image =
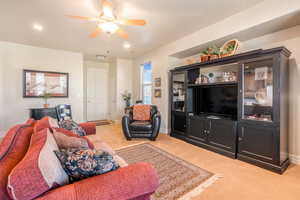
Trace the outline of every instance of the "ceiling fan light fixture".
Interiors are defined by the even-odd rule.
[[[101,30],[106,33],[112,34],[116,32],[119,28],[120,27],[116,24],[112,22],[103,22],[105,23],[101,23],[98,25]]]
[[[113,12],[110,8],[104,7],[103,10],[103,15],[108,18],[114,18],[114,16]]]

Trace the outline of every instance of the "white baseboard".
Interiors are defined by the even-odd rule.
[[[160,133],[169,134],[169,129],[165,128],[160,128]]]
[[[290,154],[289,156],[291,163],[298,165],[300,165],[300,156],[295,156],[297,155]]]
[[[121,120],[117,119],[118,120],[113,120],[115,124],[121,124]]]

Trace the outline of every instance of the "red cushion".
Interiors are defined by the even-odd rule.
[[[95,146],[94,145],[87,137],[83,136],[79,136],[71,131],[61,128],[52,128],[55,130],[58,132],[59,132],[71,137],[82,138],[86,140],[90,149],[95,149]]]
[[[44,117],[40,120],[36,121],[34,128],[34,133],[36,133],[46,128],[51,128],[54,126],[50,124],[50,117],[46,116],[47,117]]]
[[[82,128],[83,128],[86,133],[86,135],[91,135],[96,134],[96,124],[92,122],[83,122],[85,123],[81,123],[78,125]]]
[[[139,105],[134,105],[133,108],[133,120],[142,121],[146,121],[150,120],[151,115],[150,113],[151,109],[151,105],[146,105],[143,104]]]
[[[4,137],[0,146],[0,199],[2,200],[6,200],[10,199],[10,198],[7,192],[7,182],[8,176],[11,171],[22,159],[26,153],[28,149],[30,142],[30,140],[33,130],[32,126],[30,124],[17,125],[10,129]]]
[[[61,165],[54,152],[54,150],[58,150],[55,140],[52,134],[48,129],[44,129],[38,133],[32,135],[30,145],[28,151],[22,160],[11,172],[8,177],[8,183],[7,185],[9,194],[12,199],[29,200],[33,199],[47,191],[55,187],[66,184],[68,181],[68,177]]]

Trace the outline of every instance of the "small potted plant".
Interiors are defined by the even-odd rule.
[[[131,92],[130,94],[127,90],[122,94],[121,94],[126,106],[126,107],[130,107],[131,101]]]
[[[44,105],[44,108],[49,108],[48,99],[51,98],[51,94],[46,92],[44,92],[44,93],[41,97],[43,98],[45,103],[44,103],[43,107]]]
[[[210,58],[211,60],[216,59],[218,59],[220,56],[220,48],[216,46],[215,45],[212,49],[211,57]]]
[[[201,62],[206,62],[210,60],[211,54],[213,50],[213,49],[209,47],[210,48],[208,48],[204,51],[202,53],[201,58]]]

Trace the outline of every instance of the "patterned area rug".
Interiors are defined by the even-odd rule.
[[[118,155],[122,157],[130,164],[138,162],[148,162],[152,164],[156,169],[159,175],[160,181],[160,185],[156,193],[152,195],[152,200],[173,200],[177,199],[186,200],[190,199],[195,196],[199,195],[203,190],[214,182],[218,177],[212,173],[206,170],[200,168],[169,153],[148,143],[145,143],[123,148],[117,151]]]

